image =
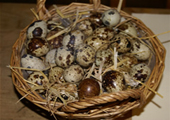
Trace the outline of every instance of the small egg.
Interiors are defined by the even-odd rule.
[[[97,27],[93,33],[93,36],[97,36],[102,38],[103,39],[108,39],[108,40],[112,39],[114,35],[114,31],[106,27],[98,27],[98,29]]]
[[[62,42],[63,46],[70,47],[68,48],[73,48],[82,43],[83,43],[83,42],[85,38],[84,34],[79,30],[76,30],[72,31],[64,36]]]
[[[43,61],[40,59],[29,54],[24,54],[21,59],[21,66],[25,68],[27,68],[41,70],[45,69],[45,65]],[[28,73],[33,73],[30,71],[28,71]]]
[[[69,47],[61,46],[63,47],[59,47],[56,52],[55,59],[57,65],[63,68],[65,68],[71,65],[74,61],[74,59],[75,59],[73,50],[68,48]]]
[[[89,16],[89,20],[90,20],[93,26],[93,28],[98,28],[96,27],[103,26],[104,25],[101,19],[102,14],[98,12],[94,12],[96,13],[91,13],[93,14]]]
[[[94,79],[90,78],[85,78],[87,79],[82,80],[79,85],[78,88],[78,93],[79,99],[90,98],[96,96],[98,96],[100,93],[100,86],[98,82]]]
[[[148,60],[151,54],[151,52],[149,48],[145,45],[144,44],[137,41],[132,43],[132,47],[130,51],[132,53],[133,53],[138,60]]]
[[[113,38],[112,42],[113,41],[111,44],[111,47],[114,51],[114,47],[116,47],[116,51],[119,53],[124,53],[128,52],[131,48],[132,45],[129,38],[127,38],[127,36],[122,34],[118,34]]]
[[[92,35],[93,31],[92,23],[88,20],[83,20],[85,21],[80,22],[77,27],[78,29],[82,31],[82,32],[85,36],[89,36]]]
[[[131,68],[130,73],[130,74],[133,78],[134,79],[138,80],[142,82],[146,82],[149,77],[149,76],[151,72],[151,68],[150,70],[149,66],[144,63],[140,63],[136,65]]]
[[[109,42],[109,40],[100,38],[101,37],[95,36],[90,36],[84,40],[84,43],[91,46],[96,52],[100,47]]]
[[[30,74],[27,80],[30,81],[31,83],[30,83],[29,84],[31,88],[35,87],[36,86],[34,84],[39,85],[40,86],[42,86],[49,83],[48,78],[47,80],[41,72],[35,72],[37,71],[33,72],[34,73]],[[37,90],[40,94],[41,93],[45,91],[46,90],[41,90],[43,89],[39,90],[41,89]],[[33,84],[30,84],[32,83],[35,83]]]
[[[77,63],[81,66],[85,67],[89,67],[95,60],[95,50],[93,48],[86,44],[82,44],[78,45],[75,49],[75,59]]]
[[[121,91],[125,89],[125,82],[123,74],[118,71],[110,70],[112,71],[107,71],[107,72],[103,74],[102,79],[102,86],[106,91],[110,93],[112,92],[116,92]]]
[[[53,49],[51,50],[46,54],[45,58],[45,62],[48,64],[55,64],[55,56],[57,49]]]
[[[122,24],[117,28],[119,29],[121,34],[126,34],[131,35],[135,37],[137,37],[137,31],[135,27],[132,23],[128,22]]]
[[[78,83],[81,79],[82,81],[83,75],[84,77],[84,72],[82,68],[78,65],[72,65],[70,66],[64,70],[63,76],[66,81],[70,83]]]
[[[60,83],[64,82],[61,78],[63,74],[64,71],[65,70],[60,67],[54,67],[50,69],[49,74],[49,79],[50,83],[54,83],[55,82]]]
[[[46,54],[49,50],[49,48],[48,44],[44,39],[38,38],[34,38],[30,39],[27,43],[27,47],[28,53],[34,55],[34,56],[39,57],[46,55]]]
[[[27,31],[26,35],[27,33],[27,37],[28,39],[35,38],[45,38],[47,34],[47,26],[46,22],[41,20],[38,20],[34,22],[28,27]]]
[[[108,10],[104,12],[103,11],[102,17],[103,18],[101,18],[103,22],[106,26],[110,27],[110,28],[115,26],[120,22],[121,18],[120,13],[115,9],[112,9]]]

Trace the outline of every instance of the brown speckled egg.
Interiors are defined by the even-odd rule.
[[[125,89],[125,82],[123,74],[117,71],[116,71],[110,70],[112,71],[108,71],[105,73],[104,74],[102,77],[102,85],[105,90],[110,93],[111,92],[116,92],[121,91]]]
[[[64,71],[65,70],[60,67],[54,67],[50,69],[49,74],[49,81],[52,83],[56,82],[60,83],[64,82],[61,78],[63,74]]]
[[[45,38],[47,34],[47,26],[46,22],[41,20],[38,20],[34,22],[28,27],[27,32],[27,37],[28,39],[35,38]]]
[[[83,43],[83,42],[85,38],[84,34],[79,30],[75,30],[70,32],[64,36],[62,42],[63,46],[66,46],[70,48],[73,48],[82,43]]]
[[[149,77],[149,76],[151,72],[151,68],[150,70],[149,66],[144,63],[140,63],[136,65],[131,68],[130,73],[130,74],[133,78],[142,82],[146,82]]]
[[[48,79],[45,79],[45,78],[41,72],[32,72],[34,73],[30,74],[27,80],[31,82],[40,86],[44,85],[45,84],[49,83]],[[29,84],[31,88],[35,87],[36,86],[30,83]],[[39,93],[40,91],[40,93],[44,91],[45,90],[38,90]]]
[[[55,60],[57,65],[63,68],[65,68],[71,65],[74,61],[74,59],[75,59],[73,50],[68,48],[69,47],[61,46],[63,47],[59,47],[56,52]]]
[[[95,60],[95,50],[93,48],[86,44],[82,44],[78,45],[75,49],[75,59],[77,63],[81,66],[86,67],[90,66]]]
[[[70,83],[78,83],[81,79],[82,81],[82,79],[84,75],[84,70],[78,65],[72,65],[70,66],[64,70],[63,76],[66,81]]]
[[[133,53],[138,60],[145,60],[149,59],[149,58],[151,54],[151,52],[149,48],[145,45],[137,41],[135,42],[133,42],[131,51],[129,52]]]
[[[103,39],[97,36],[92,36],[88,37],[87,39],[85,39],[84,43],[91,46],[96,52],[100,47],[109,42],[107,39]]]
[[[102,38],[103,39],[107,39],[108,40],[112,39],[114,35],[114,31],[113,30],[106,27],[98,27],[98,29],[97,27],[93,33],[93,36],[97,36]]]
[[[49,47],[47,42],[43,39],[39,38],[34,38],[30,39],[27,43],[27,47],[28,53],[38,57],[40,57],[44,55],[49,51]]]
[[[93,26],[93,28],[94,28],[104,25],[101,19],[102,14],[98,12],[96,12],[89,16],[90,19],[89,19],[91,22]]]
[[[100,86],[98,82],[94,79],[90,78],[85,78],[87,79],[82,80],[79,85],[78,88],[78,93],[79,99],[90,98],[96,96],[98,96],[100,93]]]
[[[127,39],[127,36],[122,34],[121,34],[119,34],[115,36],[112,41],[114,42],[111,43],[111,47],[114,51],[114,47],[116,47],[116,51],[119,53],[124,53],[128,52],[131,48],[132,45],[128,37]]]
[[[120,33],[125,34],[131,35],[135,37],[137,37],[137,31],[135,27],[132,23],[128,22],[126,23],[125,23],[119,26],[118,28],[120,31]]]

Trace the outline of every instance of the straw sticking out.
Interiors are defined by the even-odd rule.
[[[116,71],[117,67],[117,60],[118,52],[116,52],[116,47],[114,47],[114,68]]]
[[[119,13],[120,11],[122,6],[123,0],[119,0],[118,8],[117,9]]]

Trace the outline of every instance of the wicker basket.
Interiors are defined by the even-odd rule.
[[[21,69],[13,68],[12,75],[13,84],[14,84],[18,92],[27,99],[33,103],[41,108],[54,113],[57,115],[67,118],[77,119],[84,118],[117,118],[128,111],[143,105],[145,102],[153,92],[147,88],[149,87],[154,90],[158,87],[159,83],[160,83],[164,68],[164,64],[165,56],[166,52],[164,47],[159,40],[155,37],[150,37],[149,40],[153,47],[155,54],[155,61],[156,61],[149,79],[146,83],[148,87],[144,86],[140,87],[140,89],[132,89],[115,93],[102,94],[102,95],[91,98],[85,99],[79,101],[68,103],[67,105],[57,102],[52,110],[49,106],[53,106],[54,103],[50,103],[50,105],[43,104],[46,102],[39,94],[34,91],[30,94],[28,94],[30,89],[27,83],[23,79],[23,74]],[[112,8],[100,4],[101,0],[92,0],[93,4],[75,3],[71,3],[70,5],[58,7],[59,10],[65,15],[71,14],[76,12],[77,8],[78,8],[80,12],[85,11],[95,11],[102,12]],[[21,52],[23,48],[26,37],[26,31],[28,26],[22,30],[19,37],[13,46],[10,66],[20,67]],[[47,12],[45,5],[45,0],[38,0],[37,5],[37,13],[40,19],[44,20],[48,20],[56,14],[57,14],[55,9],[52,9]],[[142,30],[149,36],[153,36],[154,34],[143,22],[136,18],[122,11],[120,11],[121,16],[125,17],[126,19],[130,19]],[[32,20],[35,21],[36,19]]]

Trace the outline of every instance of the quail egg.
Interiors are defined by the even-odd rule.
[[[135,57],[139,60],[145,60],[149,59],[149,58],[151,54],[151,52],[149,48],[145,45],[144,44],[137,41],[132,43],[132,48],[130,52],[135,55]]]
[[[103,39],[97,36],[90,36],[84,40],[84,43],[91,46],[96,52],[100,47],[109,42],[107,39]]]
[[[34,22],[28,27],[27,32],[27,37],[28,39],[35,38],[45,38],[47,34],[47,26],[46,22],[41,20],[38,20]]]
[[[128,22],[121,24],[118,28],[120,31],[120,33],[125,34],[131,35],[135,37],[137,37],[137,31],[135,27],[132,23]]]
[[[107,72],[103,74],[102,79],[102,86],[104,89],[105,90],[110,93],[112,92],[116,92],[121,91],[125,89],[125,80],[123,74],[118,71],[110,70],[112,71],[107,71]]]
[[[76,30],[72,31],[64,36],[62,42],[63,46],[66,46],[70,48],[73,48],[82,43],[83,43],[83,42],[85,38],[84,34],[79,30]]]
[[[107,39],[108,40],[112,39],[114,35],[114,31],[106,27],[98,27],[98,29],[97,27],[93,33],[93,36],[97,36],[102,38],[103,39]]]
[[[45,58],[45,62],[48,64],[55,64],[55,56],[57,49],[53,49],[51,50],[46,54]]]
[[[149,76],[151,72],[151,68],[150,70],[149,66],[144,63],[140,63],[136,65],[131,68],[130,73],[130,75],[134,78],[132,79],[138,80],[142,82],[146,82],[149,77]]]
[[[49,79],[50,83],[55,83],[53,82],[62,83],[64,82],[62,78],[61,78],[63,74],[64,71],[65,70],[60,67],[54,67],[50,69],[49,74]]]
[[[104,26],[104,25],[101,19],[102,14],[98,12],[94,12],[96,13],[91,13],[93,14],[89,16],[89,20],[90,20],[94,29],[100,26]]]
[[[95,50],[93,48],[86,44],[82,44],[78,45],[75,49],[75,59],[77,63],[81,66],[85,67],[89,67],[95,60]]]
[[[119,12],[115,9],[111,9],[109,10],[108,10],[104,12],[103,11],[102,17],[103,18],[101,18],[103,22],[106,26],[110,27],[110,28],[115,26],[120,22],[121,18],[121,16]]]
[[[94,79],[90,78],[85,78],[87,79],[82,80],[79,85],[78,88],[78,93],[79,99],[90,98],[96,96],[98,96],[100,93],[100,86],[98,82]]]
[[[34,38],[30,39],[27,43],[27,47],[28,53],[33,55],[39,57],[46,55],[46,54],[49,50],[49,48],[48,44],[44,39],[38,38]]]
[[[21,59],[21,66],[25,68],[27,68],[41,70],[45,69],[45,65],[43,61],[40,59],[29,54],[24,54]],[[32,73],[32,71],[28,71],[28,73]]]
[[[78,83],[81,79],[82,81],[83,75],[84,77],[84,72],[82,68],[78,65],[72,65],[70,66],[64,70],[63,76],[66,81],[70,83]]]
[[[117,48],[115,49],[119,52],[117,53],[124,53],[128,52],[131,48],[132,45],[129,39],[130,38],[125,37],[127,36],[122,34],[118,34],[113,38],[112,42],[113,41],[111,44],[111,48],[114,49],[115,46]]]
[[[73,50],[68,48],[69,47],[63,46],[61,47],[59,47],[56,52],[55,59],[57,65],[63,68],[65,68],[71,65],[74,61],[74,59],[75,59]]]

